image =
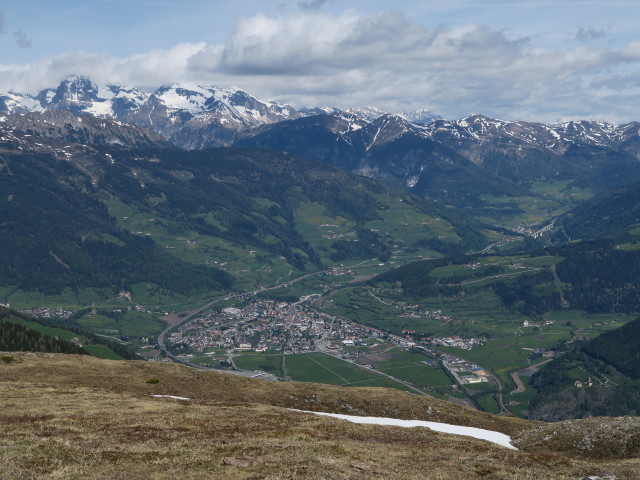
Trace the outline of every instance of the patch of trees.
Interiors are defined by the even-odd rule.
[[[102,345],[106,346],[125,360],[140,360],[141,358],[127,346],[118,342],[102,337],[100,337],[76,324],[75,320],[82,317],[83,314],[87,313],[90,309],[81,310],[77,312],[68,319],[63,319],[53,318],[45,320],[45,319],[34,318],[11,309],[0,307],[0,321],[5,318],[11,317],[31,322],[37,323],[46,327],[62,328],[75,334],[86,338],[85,345]],[[69,352],[60,352],[64,354]]]
[[[418,248],[427,248],[441,253],[447,256],[452,256],[464,254],[467,249],[465,244],[449,242],[435,237],[430,237],[419,240],[413,245]]]
[[[581,350],[584,354],[613,366],[619,371],[626,376],[635,379],[640,380],[640,317],[616,329],[603,333],[586,344]]]
[[[550,271],[545,270],[540,272],[520,274],[515,279],[508,281],[499,281],[494,286],[494,292],[506,307],[513,311],[518,311],[525,315],[540,314],[560,308],[560,296],[554,284],[553,276]]]
[[[87,351],[75,344],[61,339],[44,335],[34,330],[16,323],[0,320],[0,351],[24,351],[88,355]]]
[[[443,267],[449,265],[460,265],[472,262],[478,257],[472,256],[459,256],[453,257],[412,263],[384,273],[376,277],[372,282],[400,282],[402,286],[403,294],[409,297],[416,298],[423,298],[437,295],[443,292],[448,295],[454,295],[460,291],[460,287],[442,285],[438,285],[435,278],[430,275],[431,271],[439,267]]]
[[[380,237],[377,233],[361,226],[355,228],[357,240],[342,239],[333,243],[332,248],[336,251],[331,255],[331,259],[336,262],[348,259],[362,259],[377,258],[381,261],[385,262],[391,257],[391,248]]]
[[[566,258],[557,265],[557,274],[561,281],[571,285],[570,289],[565,292],[565,297],[572,307],[584,310],[591,313],[622,312],[628,313],[640,311],[640,251],[636,250],[629,251],[617,250],[612,242],[592,242],[583,245],[571,246],[561,250],[561,254]]]

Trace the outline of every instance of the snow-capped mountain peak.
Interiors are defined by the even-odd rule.
[[[56,89],[45,89],[35,96],[12,93],[0,95],[0,109],[12,113],[42,112],[52,110],[66,110],[76,115],[87,114],[98,117],[115,119],[154,130],[171,140],[181,129],[187,127],[191,138],[187,141],[184,134],[175,142],[188,148],[201,148],[205,146],[227,144],[234,138],[240,130],[299,117],[299,113],[292,107],[273,101],[260,101],[237,87],[223,88],[192,83],[179,83],[161,87],[152,93],[146,93],[135,88],[110,84],[105,86],[95,84],[86,76],[72,75],[61,82]],[[194,137],[193,130],[199,131]]]
[[[372,122],[377,119],[384,115],[391,113],[376,107],[366,106],[365,107],[351,108],[344,111],[368,122]]]
[[[420,108],[413,111],[402,111],[400,114],[409,121],[416,124],[425,125],[429,125],[435,121],[443,118],[436,114],[425,108]]]

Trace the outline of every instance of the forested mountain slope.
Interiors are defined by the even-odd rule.
[[[551,421],[573,418],[600,416],[639,415],[640,408],[640,318],[611,331],[605,333],[575,348],[547,365],[532,378],[532,385],[539,391],[531,407],[530,418]]]
[[[130,291],[137,285],[149,285],[185,297],[204,292],[224,292],[233,288],[234,279],[221,265],[241,256],[261,257],[262,265],[280,257],[293,269],[303,272],[317,270],[337,260],[373,258],[389,259],[393,248],[410,248],[417,239],[449,237],[431,247],[433,253],[478,248],[487,243],[482,225],[454,211],[384,186],[372,180],[285,153],[256,149],[217,149],[187,152],[157,142],[130,126],[123,126],[126,142],[115,144],[95,140],[100,126],[83,123],[89,143],[75,143],[70,128],[44,133],[46,120],[41,118],[38,129],[21,130],[18,123],[5,121],[0,153],[0,213],[3,219],[0,229],[0,284],[11,294],[12,289],[57,295],[66,290],[94,289],[104,296]],[[410,243],[400,228],[410,211],[424,233]],[[386,231],[375,231],[370,222],[388,223]],[[118,123],[108,121],[116,137]]]

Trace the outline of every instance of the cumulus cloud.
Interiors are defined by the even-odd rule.
[[[97,84],[119,84],[155,88],[161,85],[170,83],[196,80],[187,66],[189,59],[205,48],[205,43],[185,43],[166,50],[155,50],[123,59],[113,57],[105,53],[73,52],[39,60],[33,63],[21,65],[0,65],[0,92],[10,90],[35,94],[42,89],[54,86],[71,74],[80,74],[87,75]]]
[[[152,87],[179,81],[194,81],[225,86],[236,85],[261,98],[281,100],[296,105],[329,105],[341,107],[373,105],[392,110],[408,109],[426,106],[446,117],[452,118],[474,112],[514,119],[553,121],[570,115],[616,121],[631,114],[627,96],[637,93],[625,90],[634,86],[640,59],[640,42],[632,43],[619,50],[582,44],[575,49],[537,49],[531,39],[477,25],[429,28],[414,22],[399,13],[385,12],[374,15],[363,15],[353,11],[332,15],[308,9],[292,14],[275,17],[258,15],[240,20],[224,44],[185,43],[166,50],[157,50],[122,59],[97,54],[76,52],[22,66],[0,65],[0,91],[19,85],[33,89],[46,87],[72,73],[86,74],[99,83],[117,83]],[[581,34],[586,37],[599,35],[585,28]],[[604,87],[609,80],[614,95]],[[310,0],[304,5],[321,4]]]
[[[599,48],[579,47],[575,49],[554,51],[533,48],[529,38],[513,37],[504,32],[474,25],[451,28],[428,28],[414,23],[399,13],[383,13],[368,17],[349,12],[336,17],[317,13],[310,13],[280,17],[255,16],[240,22],[222,50],[218,47],[208,55],[209,65],[204,55],[199,57],[198,68],[248,79],[259,76],[261,84],[272,83],[271,89],[275,94],[294,101],[310,101],[344,105],[379,102],[389,108],[410,108],[423,103],[448,115],[479,111],[513,117],[520,111],[530,112],[533,107],[560,97],[575,97],[586,93],[582,76],[622,63],[621,53]],[[631,57],[636,51],[630,47],[626,54]],[[292,78],[283,82],[282,77]]]

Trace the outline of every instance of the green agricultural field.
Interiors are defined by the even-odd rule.
[[[114,292],[108,292],[91,289],[83,289],[76,291],[67,288],[61,295],[44,295],[38,292],[15,291],[15,289],[8,287],[3,292],[4,301],[9,302],[14,309],[21,310],[29,309],[34,307],[53,308],[60,308],[72,310],[85,307],[97,302],[101,302],[107,300]]]
[[[563,257],[548,255],[550,256],[544,256],[532,258],[521,258],[517,259],[517,261],[527,266],[534,267],[545,267],[553,265],[558,263],[563,260]]]
[[[77,321],[81,326],[95,332],[108,335],[118,335],[121,333],[117,322],[115,318],[104,315],[95,314],[93,315],[86,315]]]
[[[77,320],[78,324],[92,331],[108,335],[120,335],[136,337],[152,335],[158,334],[165,328],[165,324],[159,320],[151,313],[139,312],[133,310],[116,312],[107,310],[99,310],[103,313],[87,314]]]
[[[384,384],[389,385],[388,379],[384,376],[366,371],[350,363],[326,354],[318,353],[312,353],[308,354],[303,354],[289,355],[285,356],[285,370],[288,377],[295,381],[314,382],[347,386],[379,386],[380,380],[385,380]],[[398,389],[402,384],[397,384]]]
[[[331,246],[336,240],[354,235],[355,224],[340,216],[331,216],[327,215],[324,207],[318,203],[304,202],[303,201],[296,212],[296,224],[299,231],[306,241],[308,241],[315,250],[318,251],[325,261],[331,262],[329,257],[332,252]]]
[[[126,311],[119,323],[122,335],[137,337],[139,336],[154,335],[160,333],[166,326],[165,324],[148,313],[132,311]]]
[[[96,345],[88,345],[83,347],[92,355],[99,358],[115,360],[121,360],[124,358],[114,352],[106,346]]]
[[[282,357],[278,352],[270,354],[251,354],[235,356],[234,361],[237,367],[241,369],[253,371],[258,370],[273,374],[280,377],[284,377],[282,370]]]
[[[478,405],[483,411],[495,414],[497,414],[501,411],[498,405],[494,394],[485,394],[474,399]]]
[[[427,358],[425,355],[395,348],[383,355],[387,359],[376,364],[379,371],[413,384],[428,391],[433,388],[447,387],[451,385],[452,381],[442,369],[438,366],[431,366],[426,363]]]
[[[417,208],[387,194],[377,195],[378,201],[388,207],[380,212],[381,219],[367,222],[366,227],[390,236],[398,246],[410,246],[426,238],[438,238],[449,243],[458,243],[460,239],[451,224],[441,218],[420,212]],[[413,253],[413,255],[431,254],[435,253],[425,249]]]

